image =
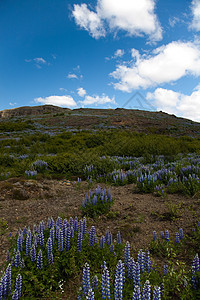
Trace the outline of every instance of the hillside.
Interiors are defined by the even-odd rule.
[[[51,105],[42,105],[44,106],[22,107],[0,111],[0,124],[9,122],[30,121],[34,126],[36,131],[38,130],[43,132],[50,131],[57,132],[65,130],[66,131],[76,129],[86,129],[90,130],[105,129],[129,129],[138,132],[169,135],[178,137],[181,136],[200,137],[200,123],[194,122],[188,119],[181,118],[162,112],[152,112],[140,110],[126,109],[121,108],[113,109],[93,109],[85,108],[73,109],[63,108]]]

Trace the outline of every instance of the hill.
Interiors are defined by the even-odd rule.
[[[36,129],[39,128],[40,131],[61,131],[65,130],[82,129],[94,130],[101,129],[129,129],[134,131],[154,134],[161,134],[175,136],[181,136],[200,137],[200,123],[194,122],[188,119],[178,117],[162,112],[153,112],[141,110],[127,109],[120,108],[114,109],[95,109],[83,108],[75,109],[63,108],[51,105],[43,105],[41,106],[36,106],[30,107],[28,106],[11,109],[0,111],[0,123],[21,121],[30,121],[34,124]]]

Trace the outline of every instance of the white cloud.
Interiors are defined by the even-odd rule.
[[[193,42],[187,42],[185,43],[180,41],[176,42],[175,41],[168,44],[155,49],[152,52],[149,56],[145,55],[141,56],[137,49],[132,49],[132,56],[133,60],[129,62],[128,66],[124,64],[118,65],[115,71],[109,75],[114,78],[119,82],[113,84],[115,88],[123,91],[130,92],[134,89],[145,88],[156,86],[160,84],[173,82],[179,79],[184,76],[189,75],[200,76],[200,44]]]
[[[122,57],[125,53],[123,49],[117,49],[114,54],[114,56],[115,58],[120,57]]]
[[[155,0],[142,0],[138,1],[128,0],[98,0],[95,12],[88,9],[86,4],[80,4],[82,5],[75,4],[74,6],[73,15],[77,24],[78,25],[89,32],[94,38],[105,37],[107,28],[111,31],[115,31],[114,32],[122,30],[132,36],[143,36],[144,34],[148,35],[151,41],[157,41],[162,39],[162,30],[157,17],[154,12],[155,6]]]
[[[110,98],[104,94],[101,96],[96,95],[94,96],[88,96],[90,95],[85,96],[84,100],[79,102],[81,103],[80,104],[84,106],[87,105],[93,105],[93,104],[97,106],[98,105],[102,105],[107,103],[116,104],[114,96],[113,98]]]
[[[78,79],[78,76],[76,74],[70,73],[67,75],[68,80],[69,79]]]
[[[86,90],[81,87],[82,88],[78,88],[77,91],[77,92],[80,97],[84,97],[86,94]]]
[[[43,98],[41,97],[35,99],[33,100],[37,103],[53,105],[57,106],[70,107],[75,107],[76,105],[76,103],[73,98],[69,95],[58,96],[54,95],[56,96],[51,96]]]
[[[32,59],[38,64],[46,64],[47,63],[43,58],[39,57]]]
[[[196,30],[196,31],[200,31],[200,1],[198,0],[193,0],[192,3],[191,9],[192,9],[193,18],[192,22],[190,26],[190,28]]]
[[[78,25],[86,30],[90,33],[92,37],[97,38],[101,38],[99,37],[105,36],[105,31],[101,20],[98,14],[88,9],[86,4],[83,4],[79,5],[75,4],[74,6],[73,15],[77,24]]]
[[[17,103],[16,102],[14,103],[10,102],[9,105],[12,106],[16,105]]]
[[[169,18],[169,25],[172,27],[174,27],[177,23],[181,22],[181,19],[177,17],[171,17],[173,18]]]
[[[192,93],[191,95],[186,95],[178,92],[174,92],[174,91],[161,88],[157,88],[153,93],[147,93],[147,97],[146,95],[147,100],[152,100],[154,105],[157,107],[157,110],[161,110],[171,114],[173,114],[194,120],[200,122],[200,113],[199,115],[200,109],[200,84]]]

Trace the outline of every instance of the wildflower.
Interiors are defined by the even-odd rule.
[[[153,292],[153,300],[161,300],[161,290],[159,286],[155,286]]]
[[[40,249],[37,257],[37,269],[40,270],[43,268],[43,261],[42,252]]]
[[[157,237],[156,232],[157,231],[153,231],[153,241],[155,241]]]
[[[20,267],[21,265],[21,255],[19,250],[18,249],[15,257],[15,267]]]
[[[141,300],[141,297],[140,286],[135,286],[133,294],[132,300]]]
[[[31,260],[32,262],[36,261],[36,251],[34,243],[31,248],[30,253]]]
[[[127,240],[124,251],[124,261],[126,266],[128,267],[128,264],[130,260],[130,244]]]
[[[104,263],[104,267],[102,277],[102,299],[106,299],[107,296],[107,299],[111,299],[110,292],[110,277],[109,272],[105,264]]]
[[[121,235],[119,231],[117,234],[117,243],[120,244],[121,244]]]
[[[22,281],[22,277],[19,273],[16,279],[15,288],[15,290],[19,291],[18,292],[18,299],[20,299],[21,295]]]
[[[94,297],[94,293],[91,288],[88,292],[87,297],[86,295],[86,300],[94,300],[95,299]]]
[[[142,293],[142,299],[145,300],[151,300],[151,288],[149,280],[147,280],[144,285]]]
[[[92,288],[93,290],[98,289],[98,277],[96,275],[93,277],[92,284]]]
[[[77,249],[77,251],[83,252],[82,251],[82,247],[83,235],[81,231],[80,233],[78,233]]]
[[[165,240],[168,241],[169,241],[169,231],[167,229],[165,232]]]
[[[175,235],[175,239],[176,243],[180,243],[180,237],[178,232],[176,232]]]
[[[90,271],[89,264],[87,263],[85,263],[83,270],[83,277],[82,282],[83,290],[84,294],[87,294],[91,288],[90,283]]]

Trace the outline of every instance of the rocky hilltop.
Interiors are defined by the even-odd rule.
[[[40,115],[48,113],[61,113],[68,110],[70,111],[70,109],[66,108],[62,108],[57,106],[49,105],[43,105],[39,106],[26,106],[17,108],[2,110],[4,111],[0,111],[0,118],[7,118],[25,116],[36,115]]]

